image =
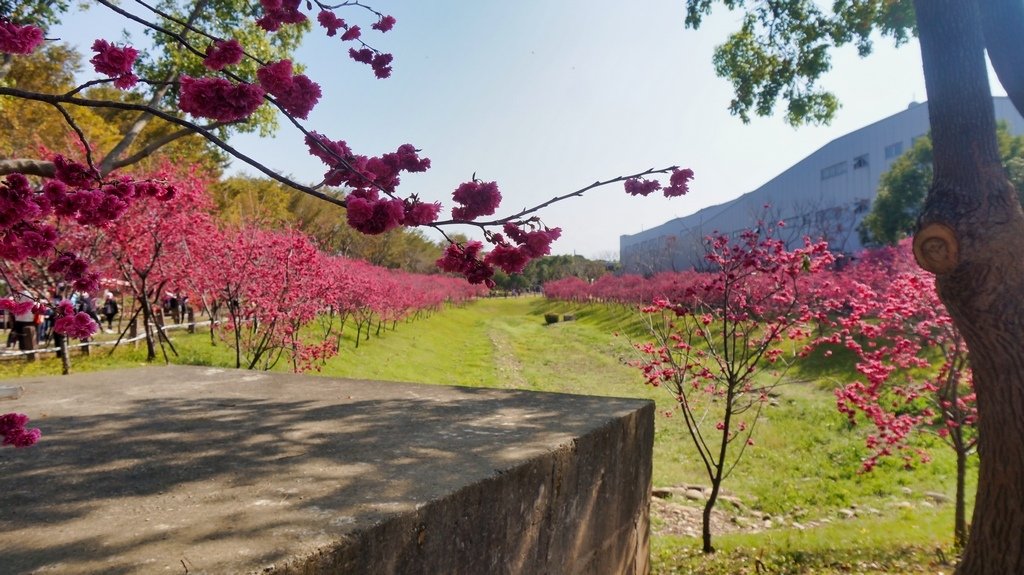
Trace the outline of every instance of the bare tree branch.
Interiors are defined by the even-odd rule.
[[[104,176],[117,168],[129,164],[115,165],[122,154],[124,154],[153,119],[153,114],[147,111],[140,114],[121,140],[109,151],[100,163],[100,173]],[[146,105],[150,108],[155,108],[166,95],[178,75],[176,71],[156,90]]]
[[[143,148],[134,154],[126,158],[113,162],[109,169],[101,173],[107,173],[133,164],[142,160],[156,152],[161,148],[181,138],[194,135],[194,130],[183,128],[177,131],[152,140]],[[213,130],[221,126],[225,125],[225,123],[218,122],[204,127],[207,130]]]
[[[55,167],[52,161],[23,158],[0,159],[0,177],[14,173],[20,173],[31,176],[50,178],[54,177],[55,171]]]

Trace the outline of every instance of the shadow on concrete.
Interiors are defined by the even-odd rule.
[[[391,539],[391,558],[427,553],[434,545],[448,553],[481,553],[458,546],[489,545],[523,531],[511,552],[521,559],[505,563],[529,570],[533,556],[552,555],[543,529],[554,528],[552,504],[566,505],[559,493],[571,488],[582,490],[569,509],[576,521],[597,514],[618,514],[617,524],[634,522],[635,509],[609,507],[610,495],[594,484],[622,475],[615,452],[592,460],[579,486],[557,485],[549,477],[552,465],[568,468],[551,477],[568,477],[578,437],[611,431],[614,421],[644,405],[634,400],[366,382],[347,382],[275,376],[255,384],[226,383],[226,394],[207,384],[201,394],[169,385],[154,394],[166,397],[132,397],[139,392],[111,382],[77,399],[57,389],[38,388],[39,405],[25,405],[45,432],[44,441],[31,450],[0,449],[0,540],[5,568],[17,573],[46,568],[58,572],[135,573],[174,567],[183,571],[236,572],[295,563],[298,557],[320,554],[322,563],[344,568],[343,555],[327,550],[347,541],[374,548]],[[494,535],[472,523],[511,504],[523,517],[500,519]],[[584,526],[567,535],[566,545],[579,554],[590,528]],[[423,510],[441,505],[445,520],[432,527]],[[535,468],[527,464],[539,456],[560,451],[566,455]],[[508,474],[521,474],[518,487],[508,487]],[[621,437],[608,447],[629,451]],[[457,502],[452,494],[461,493],[470,497]]]

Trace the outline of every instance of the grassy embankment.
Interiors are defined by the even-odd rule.
[[[939,563],[937,548],[948,554],[952,535],[952,507],[948,503],[933,507],[924,494],[930,491],[952,496],[954,463],[948,448],[933,448],[934,463],[904,471],[897,462],[887,462],[868,475],[860,473],[864,429],[850,427],[836,411],[827,383],[852,377],[852,367],[839,356],[789,372],[794,382],[779,388],[778,404],[766,411],[766,421],[754,436],[756,444],[723,486],[758,514],[772,517],[775,527],[759,532],[715,536],[719,552],[711,559],[701,556],[696,538],[654,535],[654,573],[949,573],[952,567]],[[324,367],[322,375],[388,380],[650,398],[657,401],[660,413],[671,409],[674,403],[663,390],[645,387],[636,370],[625,363],[634,357],[629,338],[640,336],[636,313],[618,306],[575,307],[534,298],[503,299],[495,298],[448,310],[383,333],[357,348],[346,341],[341,354]],[[694,456],[680,421],[660,415],[657,421],[654,486],[708,484]],[[212,347],[204,327],[196,335],[172,334],[180,355],[174,362],[232,367],[233,355],[223,341]],[[134,350],[127,346],[109,357],[106,348],[87,357],[73,356],[73,369],[82,371],[144,364],[141,346]],[[0,379],[40,373],[59,373],[59,362],[49,359],[32,363],[0,361]],[[544,312],[576,313],[577,321],[544,325]],[[857,509],[859,517],[840,519],[839,510]],[[664,520],[654,517],[656,532]],[[787,527],[794,522],[814,527]]]

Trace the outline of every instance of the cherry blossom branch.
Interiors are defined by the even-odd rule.
[[[506,223],[521,220],[526,216],[537,212],[551,205],[573,197],[579,197],[592,189],[637,178],[658,174],[665,174],[679,169],[677,165],[658,169],[653,168],[634,174],[626,176],[620,176],[603,181],[598,181],[572,192],[558,196],[512,215],[497,219],[480,221],[452,219],[434,222],[431,227],[459,224],[476,226],[482,229],[486,227],[496,227]]]
[[[0,86],[0,96],[10,96],[52,104],[65,103],[77,106],[147,112],[170,123],[184,127],[202,136],[234,157],[242,161],[275,180],[301,192],[342,207],[347,206],[344,201],[294,181],[275,172],[261,163],[244,154],[206,129],[194,123],[146,105],[66,96],[33,92]],[[0,175],[11,173],[10,167],[0,163]]]
[[[87,165],[95,172],[95,167],[91,149],[84,133],[64,107],[58,103],[51,104],[61,113],[65,121],[76,134],[85,151]]]
[[[95,0],[100,4],[108,8],[122,16],[143,26],[170,37],[174,39],[186,49],[200,58],[205,57],[205,54],[192,46],[187,42],[182,34],[174,32],[168,29],[158,25],[123,9],[107,0]],[[197,18],[200,11],[205,5],[205,1],[199,1],[195,6],[190,17],[190,22]],[[186,25],[190,30],[192,25]]]

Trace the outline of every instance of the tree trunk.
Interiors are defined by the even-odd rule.
[[[702,521],[702,553],[714,553],[715,549],[712,545],[711,522],[712,512],[717,500],[719,494],[721,482],[721,465],[719,465],[717,471],[717,477],[713,478],[711,492],[703,510]]]
[[[68,338],[64,335],[60,335],[59,338],[58,346],[60,350],[59,355],[61,359],[62,371],[62,375],[69,375],[71,371],[71,362],[68,347]]]
[[[1024,432],[1024,297],[1024,259],[1024,215],[1000,163],[995,134],[995,120],[984,55],[984,48],[977,3],[960,0],[914,0],[928,95],[934,155],[934,178],[914,241],[915,256],[924,269],[936,273],[938,292],[969,346],[979,417],[979,483],[970,533],[958,573],[962,575],[1024,573]]]
[[[967,539],[966,511],[965,494],[965,484],[967,461],[968,455],[963,445],[963,441],[958,441],[958,445],[956,455],[956,482],[955,505],[954,542],[954,546],[958,551],[963,549]]]

